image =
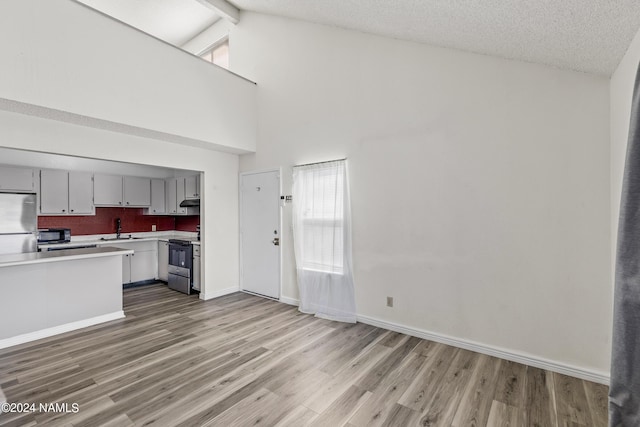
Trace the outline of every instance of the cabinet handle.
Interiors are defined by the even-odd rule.
[[[63,213],[67,211],[65,210],[64,208],[62,211]]]
[[[74,212],[73,208],[72,210],[71,208],[70,212]]]
[[[126,202],[127,205],[129,205],[129,202]]]
[[[122,202],[120,200],[119,205],[122,205]]]

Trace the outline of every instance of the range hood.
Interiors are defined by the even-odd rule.
[[[200,207],[200,199],[185,199],[185,200],[181,202],[179,206],[182,207]]]

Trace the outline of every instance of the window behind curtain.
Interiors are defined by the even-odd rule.
[[[345,180],[344,163],[332,163],[316,165],[308,169],[299,170],[302,194],[296,195],[301,203],[302,227],[301,231],[303,254],[302,269],[338,274],[343,274],[344,268],[344,194]]]

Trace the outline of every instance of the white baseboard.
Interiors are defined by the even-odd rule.
[[[385,321],[371,317],[358,315],[356,320],[363,323],[428,340],[437,342],[472,351],[527,365],[586,380],[607,385],[609,384],[609,376],[607,373],[588,370],[541,358],[536,356],[523,354],[467,340],[452,337],[409,327]]]
[[[200,293],[200,299],[205,301],[209,300],[240,291],[239,287],[237,286],[234,286],[223,289],[212,292],[207,292],[206,295],[202,293]]]
[[[17,336],[0,340],[0,349],[1,349],[41,339],[79,329],[110,321],[126,317],[123,311],[119,311],[87,319],[69,323]]]
[[[299,306],[299,300],[283,296],[281,296],[279,300],[281,302],[290,305]]]
[[[549,360],[535,356],[524,354],[479,343],[410,327],[382,320],[367,316],[357,315],[357,321],[374,326],[416,337],[449,345],[519,363],[598,383],[608,385],[610,378],[608,373],[589,370]],[[280,302],[290,305],[299,306],[299,300],[297,299],[281,296]]]

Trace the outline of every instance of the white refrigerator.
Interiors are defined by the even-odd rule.
[[[37,203],[36,194],[28,194],[0,193],[0,255],[31,252],[37,252]]]

